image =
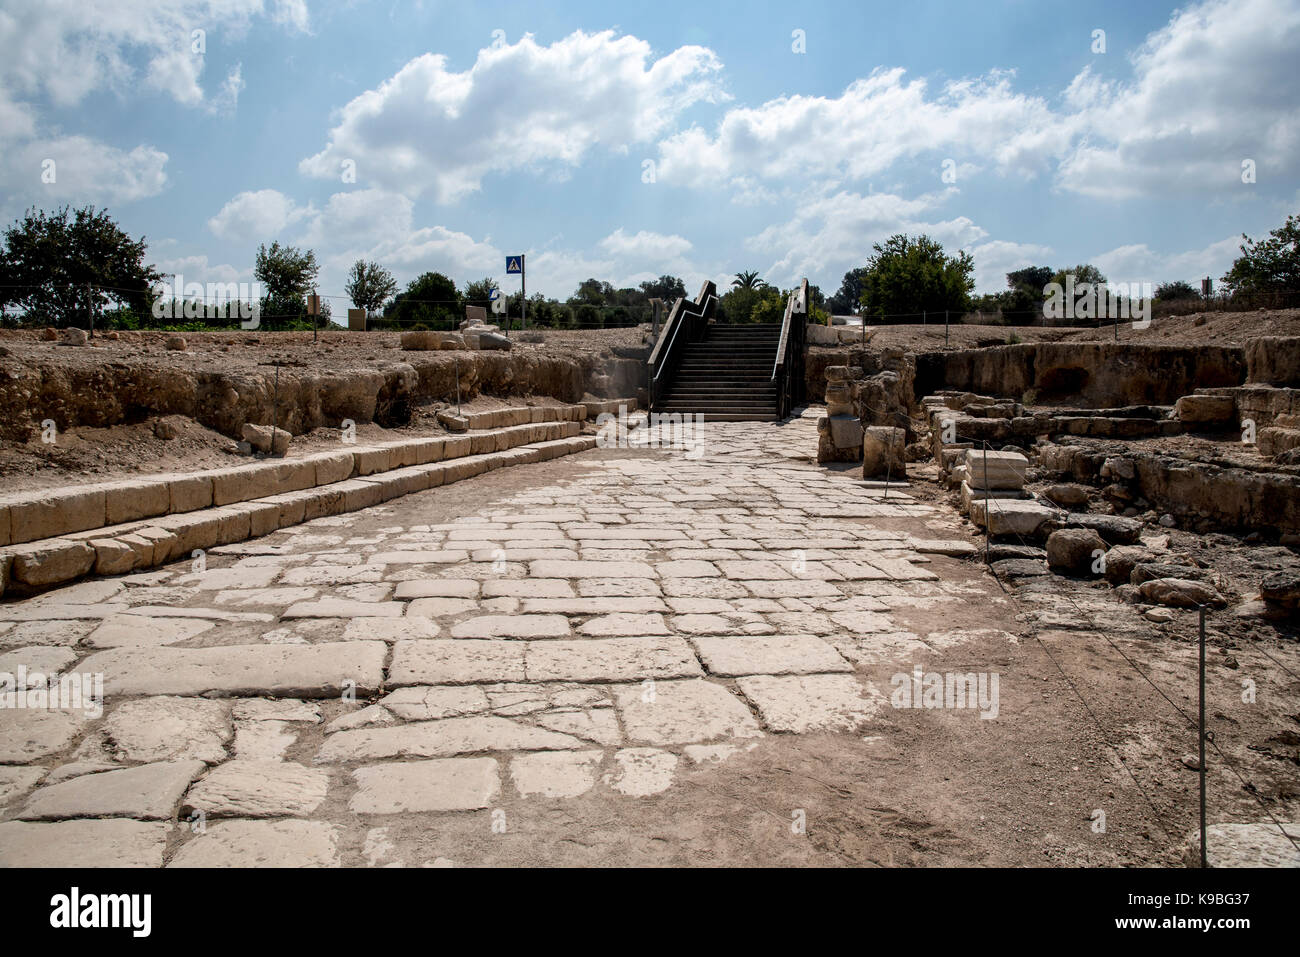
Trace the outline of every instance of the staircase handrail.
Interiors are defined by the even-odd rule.
[[[694,302],[689,302],[683,296],[677,299],[648,360],[648,389],[651,408],[657,397],[659,380],[680,356],[682,346],[697,335],[702,321],[706,323],[712,304],[717,301],[716,288],[712,282],[705,280]],[[685,326],[688,332],[679,345],[679,332]]]

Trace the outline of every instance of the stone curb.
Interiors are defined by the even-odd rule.
[[[298,491],[398,468],[507,449],[520,445],[576,435],[587,411],[583,405],[495,410],[470,416],[472,429],[491,429],[473,434],[392,441],[313,454],[294,459],[279,459],[193,473],[167,474],[57,490],[48,489],[0,497],[0,546],[16,545],[103,527],[230,504],[281,492]],[[515,422],[535,416],[543,421]]]
[[[12,583],[28,593],[67,583],[88,574],[113,575],[150,568],[188,556],[195,550],[230,544],[313,519],[359,510],[400,496],[444,485],[510,465],[538,462],[596,447],[596,437],[576,435],[580,422],[575,420],[510,428],[481,436],[461,436],[445,441],[458,454],[416,464],[398,465],[412,454],[418,458],[430,452],[429,439],[356,450],[350,454],[385,452],[392,467],[296,488],[303,479],[303,468],[275,472],[282,465],[308,463],[267,463],[273,467],[246,478],[241,486],[231,486],[248,494],[226,503],[215,496],[210,507],[82,530],[13,547],[0,551],[0,596]],[[525,438],[515,447],[472,451],[473,440],[482,439],[490,444],[513,437]],[[528,440],[535,431],[563,433],[559,437]]]

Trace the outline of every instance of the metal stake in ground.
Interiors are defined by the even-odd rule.
[[[461,404],[459,382],[459,362],[458,355],[455,359],[456,394],[457,402],[457,416],[461,416]]]
[[[1208,868],[1207,836],[1206,791],[1207,778],[1206,759],[1205,694],[1205,624],[1206,610],[1203,604],[1199,610],[1199,766],[1200,792],[1200,862],[1202,868]]]
[[[986,565],[990,564],[989,558],[990,556],[990,528],[991,524],[990,495],[987,485],[988,481],[987,468],[987,441],[983,442],[983,473],[982,480],[984,485],[985,499],[985,528],[986,536],[985,559]]]
[[[275,368],[275,375],[273,395],[273,416],[271,426],[271,449],[274,450],[275,432],[278,427],[278,390],[279,366],[277,361]]]

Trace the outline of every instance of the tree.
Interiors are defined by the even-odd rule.
[[[765,281],[760,278],[758,271],[743,271],[735,274],[735,278],[732,283],[733,287],[750,290],[762,288],[768,285]]]
[[[1083,283],[1088,283],[1094,285],[1106,285],[1107,279],[1098,268],[1090,264],[1081,264],[1070,268],[1057,270],[1053,275],[1050,281],[1065,287],[1068,278],[1071,274],[1074,278],[1074,284],[1076,288]],[[1039,298],[1046,298],[1046,294],[1041,294]]]
[[[1267,239],[1255,241],[1243,234],[1240,248],[1241,254],[1220,281],[1232,294],[1278,291],[1292,291],[1300,289],[1300,216],[1293,214],[1288,216],[1283,225],[1271,231]]]
[[[658,279],[641,283],[640,288],[647,299],[657,298],[664,300],[667,308],[671,308],[672,303],[677,299],[686,297],[686,289],[684,283],[680,278],[669,275],[661,275]]]
[[[267,291],[261,302],[261,316],[267,325],[297,325],[306,321],[305,297],[312,288],[319,270],[313,250],[301,251],[295,247],[281,246],[277,240],[269,248],[264,244],[260,245],[255,259],[254,276]]]
[[[345,292],[357,308],[364,309],[368,317],[379,310],[386,301],[396,293],[397,285],[391,273],[375,262],[370,262],[360,259],[351,268],[345,287]]]
[[[783,316],[784,298],[778,289],[765,284],[760,287],[738,285],[719,298],[719,321],[730,324],[742,324],[756,322],[780,322]],[[770,317],[775,313],[775,319]]]
[[[277,299],[303,298],[312,288],[319,270],[313,250],[303,252],[294,247],[282,246],[276,240],[269,249],[263,244],[259,246],[254,269],[255,278],[266,288],[268,296]]]
[[[0,284],[7,288],[0,295],[0,307],[15,306],[23,310],[26,324],[65,326],[87,324],[87,283],[91,288],[92,305],[97,309],[107,302],[123,305],[142,315],[148,314],[153,289],[163,278],[155,268],[145,264],[146,244],[143,237],[135,241],[115,223],[107,211],[88,206],[73,211],[66,205],[52,214],[31,209],[4,232],[4,247],[0,252]]]
[[[465,286],[463,297],[465,304],[486,307],[490,307],[492,290],[500,287],[492,277],[486,277],[482,279],[470,282]]]
[[[967,310],[974,285],[972,256],[963,250],[950,257],[945,253],[941,244],[923,234],[912,240],[904,234],[896,234],[881,244],[873,244],[874,253],[862,272],[862,290],[860,299],[863,315],[878,318],[895,317],[914,322],[922,321],[922,312],[941,313],[948,310],[961,315]]]
[[[412,280],[404,291],[396,296],[385,309],[383,317],[385,325],[405,329],[431,329],[458,325],[460,320],[462,300],[452,279],[438,272],[426,272]]]
[[[1053,280],[1054,270],[1047,266],[1030,266],[1006,274],[1008,292],[998,297],[998,306],[1006,323],[1013,325],[1028,325],[1041,324],[1043,317],[1044,288]]]
[[[1200,292],[1190,284],[1181,280],[1159,284],[1154,291],[1154,300],[1160,302],[1200,298]]]
[[[586,304],[596,306],[602,306],[608,303],[614,294],[614,289],[610,283],[590,278],[581,282],[570,299],[571,304]]]
[[[840,315],[853,314],[859,308],[862,290],[862,269],[853,269],[845,273],[840,287],[836,294],[828,299],[826,304],[831,313]]]

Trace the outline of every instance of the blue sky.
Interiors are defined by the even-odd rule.
[[[1031,264],[1097,263],[1113,281],[1161,281],[1223,275],[1244,231],[1258,237],[1300,208],[1300,0],[1238,0],[1230,4],[998,2],[690,3],[311,3],[304,0],[161,0],[151,4],[6,0],[0,20],[0,212],[9,223],[27,207],[89,202],[108,207],[129,232],[147,235],[155,264],[197,282],[248,281],[259,241],[314,247],[322,265],[319,289],[341,310],[344,273],[356,258],[378,259],[403,282],[428,269],[446,272],[459,282],[502,273],[506,253],[529,255],[529,291],[564,297],[587,275],[626,285],[669,271],[695,285],[749,268],[786,287],[805,275],[829,292],[889,234],[924,232],[975,255],[979,291],[999,290],[1005,271]],[[1255,183],[1241,181],[1244,161],[1254,162]]]

